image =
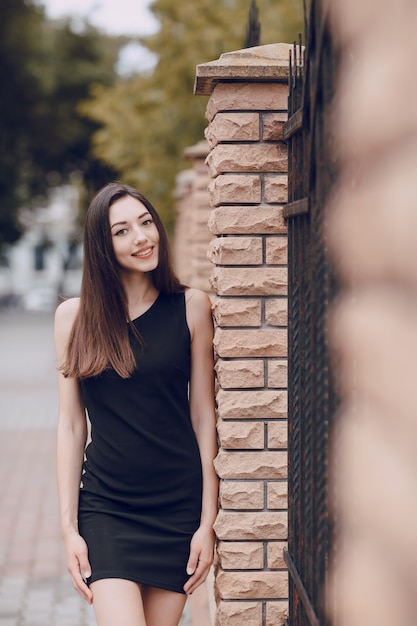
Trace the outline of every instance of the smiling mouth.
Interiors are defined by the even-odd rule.
[[[153,250],[153,247],[149,247],[151,248],[147,248],[147,249],[137,253],[132,254],[132,256],[140,258],[142,257],[146,257],[152,254]]]

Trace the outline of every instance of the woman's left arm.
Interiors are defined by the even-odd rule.
[[[218,480],[214,468],[213,461],[217,453],[217,442],[214,397],[213,329],[210,298],[203,292],[195,289],[189,289],[186,293],[187,319],[191,335],[191,368],[190,391],[190,408],[192,424],[195,431],[201,457],[203,480],[202,505],[200,526],[194,535],[191,544],[190,555],[187,567],[187,573],[191,576],[184,587],[186,594],[191,594],[206,578],[213,562],[214,546],[214,535],[213,526],[217,514],[218,500]]]

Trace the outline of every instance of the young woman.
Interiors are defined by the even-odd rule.
[[[57,437],[57,474],[62,527],[68,567],[75,588],[94,608],[98,626],[178,626],[186,598],[205,580],[212,562],[214,545],[213,526],[216,514],[218,485],[213,466],[216,449],[214,404],[211,313],[209,297],[201,291],[183,287],[170,266],[167,236],[159,216],[148,200],[133,188],[115,182],[103,188],[93,200],[86,215],[83,277],[80,297],[63,302],[56,310],[55,335],[59,374],[60,407]],[[86,448],[88,431],[86,413],[91,423],[91,439]]]

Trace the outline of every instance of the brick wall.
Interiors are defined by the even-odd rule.
[[[189,223],[190,245],[193,252],[192,256],[191,271],[192,278],[190,284],[192,286],[206,291],[210,291],[210,286],[209,279],[211,270],[207,255],[207,250],[211,237],[207,224],[210,212],[209,196],[207,190],[209,179],[208,169],[205,160],[209,152],[209,147],[207,141],[203,140],[185,150],[185,156],[191,161],[194,173],[194,182],[192,192],[192,199],[193,209],[189,216]]]
[[[209,257],[214,266],[211,277],[214,316],[216,327],[214,345],[216,357],[219,452],[215,464],[220,480],[220,508],[215,527],[218,543],[218,567],[216,575],[217,623],[223,626],[277,626],[284,624],[287,614],[288,581],[282,554],[287,535],[287,238],[282,209],[287,199],[287,148],[282,139],[283,124],[287,116],[289,45],[276,44],[225,54],[218,60],[197,67],[196,94],[210,95],[206,113],[209,123],[206,134],[210,149],[207,161],[210,175],[209,192],[211,211],[208,224],[214,238],[210,244]]]
[[[209,180],[208,170],[205,160],[209,151],[208,143],[203,140],[185,150],[185,156],[191,161],[192,169],[181,172],[177,178],[177,216],[173,249],[175,266],[180,279],[189,286],[201,289],[210,293],[210,286],[209,279],[211,271],[211,265],[207,257],[207,251],[211,236],[207,223],[210,212],[209,198],[207,189]]]
[[[193,189],[195,174],[193,169],[182,170],[177,176],[175,189],[176,211],[175,228],[171,243],[172,255],[176,272],[182,282],[187,285],[190,285],[191,269],[190,257],[192,253],[190,245],[190,216],[193,211]]]

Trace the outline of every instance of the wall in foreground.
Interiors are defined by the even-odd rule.
[[[282,210],[287,200],[287,149],[282,133],[287,114],[289,45],[275,44],[224,54],[218,60],[197,67],[196,94],[210,95],[206,113],[209,123],[206,134],[210,150],[206,161],[211,179],[208,187],[211,210],[208,225],[213,237],[209,249],[209,257],[213,266],[210,279],[213,296],[213,311],[216,325],[214,345],[216,357],[219,452],[215,464],[220,480],[220,510],[215,526],[218,543],[218,563],[216,575],[217,623],[223,626],[277,626],[284,624],[287,614],[288,581],[282,553],[287,537],[287,238]]]
[[[417,84],[415,77],[417,5],[403,0],[385,0],[382,13],[377,0],[334,0],[330,14],[342,61],[335,118],[340,174],[337,192],[327,206],[327,236],[332,258],[342,284],[341,294],[331,316],[331,348],[336,354],[338,381],[342,404],[334,447],[334,484],[337,497],[337,558],[331,579],[332,589],[329,599],[337,602],[330,608],[334,626],[405,626],[416,622],[417,563],[417,425],[416,392],[417,370]]]

